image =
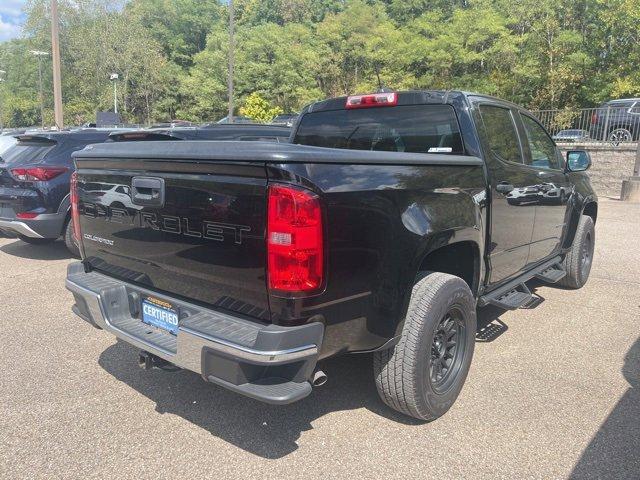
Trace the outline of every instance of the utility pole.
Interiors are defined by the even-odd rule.
[[[229,123],[233,123],[234,97],[234,58],[235,50],[234,23],[234,4],[233,0],[229,0],[229,44],[228,67],[228,119]]]
[[[61,68],[59,42],[59,22],[57,4],[57,0],[51,0],[51,28],[52,44],[53,72],[54,106],[54,113],[55,123],[60,131],[64,125],[63,118],[62,96],[61,87]]]
[[[115,73],[110,74],[110,79],[113,83],[114,91],[114,113],[118,113],[117,104],[117,82],[119,78],[119,74]]]
[[[39,96],[41,119],[41,126],[44,130],[44,98],[43,93],[42,62],[42,58],[50,54],[47,52],[36,50],[31,50],[30,53],[37,57],[38,61],[39,86]]]
[[[0,133],[2,132],[4,128],[3,119],[3,105],[4,104],[0,103]],[[4,70],[0,70],[0,87],[4,81],[3,77],[6,73],[6,71]]]

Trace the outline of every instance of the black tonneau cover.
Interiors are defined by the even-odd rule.
[[[107,143],[90,145],[84,149],[73,154],[74,159],[141,159],[164,160],[207,160],[237,162],[296,163],[370,164],[437,165],[479,166],[483,163],[481,159],[475,156],[422,153],[412,153],[337,149],[267,142],[221,141],[150,141],[142,142]]]

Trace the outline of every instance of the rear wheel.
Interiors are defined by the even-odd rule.
[[[24,235],[19,234],[18,237],[21,240],[26,243],[34,245],[44,245],[52,243],[57,239],[47,238],[38,238],[28,237]]]
[[[593,260],[595,241],[595,231],[593,219],[587,215],[582,215],[579,221],[571,249],[566,255],[564,261],[564,267],[567,273],[565,277],[559,282],[560,285],[568,288],[577,289],[582,287],[587,282],[590,272]]]
[[[73,223],[72,219],[69,219],[66,224],[64,231],[64,238],[65,244],[70,253],[75,257],[80,258],[80,253],[79,248],[75,239],[74,232]]]
[[[446,413],[458,397],[467,376],[474,350],[476,323],[475,301],[467,284],[460,277],[436,272],[427,272],[414,286],[400,341],[394,348],[374,353],[374,370],[377,389],[383,401],[393,409],[422,420],[432,420]]]

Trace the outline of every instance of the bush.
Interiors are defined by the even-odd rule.
[[[272,107],[268,101],[262,97],[256,91],[247,97],[245,101],[244,106],[240,108],[240,114],[261,123],[266,123],[271,121],[276,116],[284,112],[279,106]]]

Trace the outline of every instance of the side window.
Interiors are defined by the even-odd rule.
[[[528,164],[536,168],[553,169],[561,169],[557,151],[554,143],[543,128],[535,121],[531,118],[525,115],[521,115],[521,117],[528,141],[531,154],[531,158],[528,160]]]
[[[518,163],[522,163],[522,155],[519,140],[516,129],[510,110],[505,108],[489,105],[480,105],[479,109],[488,143],[491,150],[494,154],[503,160]]]

